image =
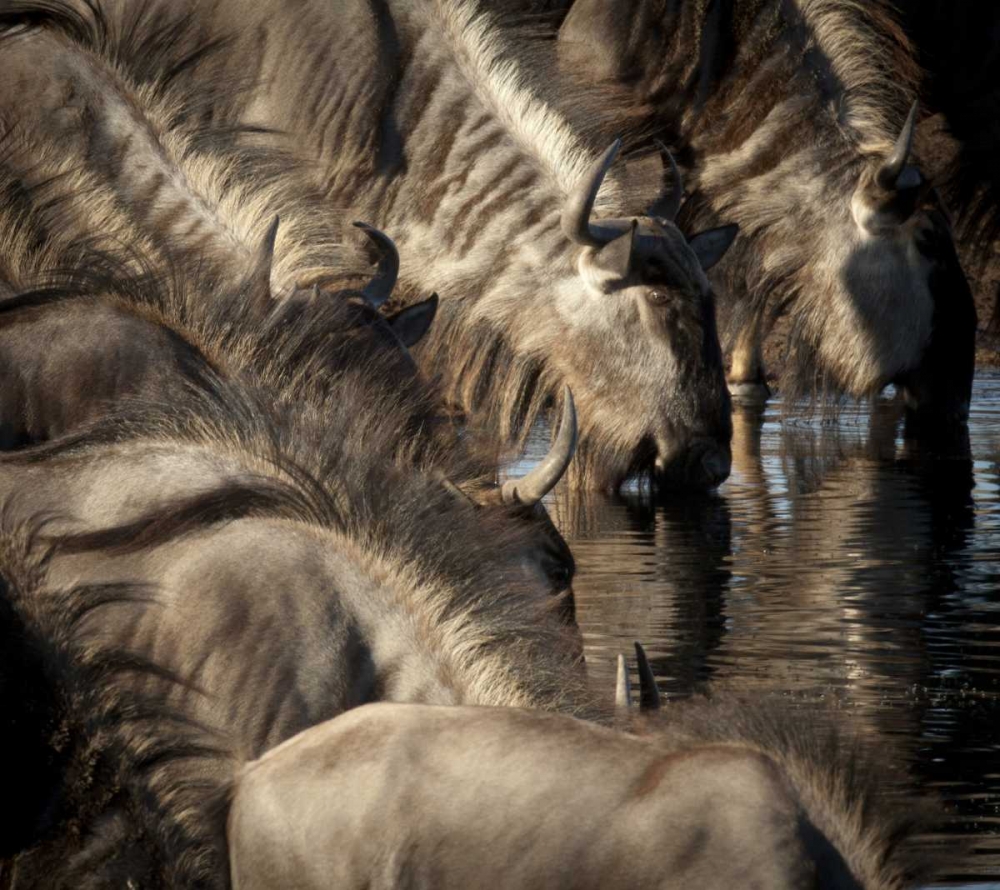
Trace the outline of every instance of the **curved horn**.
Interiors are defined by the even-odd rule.
[[[915,100],[911,107],[909,113],[891,154],[879,169],[876,175],[876,180],[879,186],[888,191],[894,190],[908,160],[912,147],[918,108],[918,104]]]
[[[631,703],[631,686],[629,674],[626,662],[624,655],[619,654],[617,660],[617,669],[615,693],[615,707],[619,710],[630,710],[632,706]]]
[[[525,476],[517,480],[507,480],[501,489],[501,498],[504,504],[517,504],[532,506],[538,503],[553,489],[565,472],[575,451],[577,439],[577,420],[574,401],[570,390],[567,385],[564,389],[563,413],[555,441],[544,459]]]
[[[266,231],[257,249],[251,281],[260,288],[261,293],[271,296],[271,275],[274,257],[276,238],[280,223],[280,217],[276,216]]]
[[[365,297],[374,308],[378,308],[389,299],[397,282],[399,267],[399,254],[393,241],[381,231],[363,222],[353,222],[354,226],[362,230],[379,251],[380,256],[375,277],[361,290]]]
[[[634,644],[636,653],[640,685],[640,711],[659,710],[661,703],[660,692],[654,675],[642,645],[637,640]]]
[[[564,233],[572,242],[583,246],[600,247],[607,243],[611,238],[598,236],[590,226],[590,219],[594,204],[603,181],[608,171],[614,162],[621,148],[622,141],[619,137],[592,166],[588,172],[581,178],[575,189],[569,196],[561,217],[562,229]]]
[[[680,208],[684,190],[683,177],[672,154],[663,142],[656,140],[664,170],[664,194],[649,208],[648,216],[674,221]]]

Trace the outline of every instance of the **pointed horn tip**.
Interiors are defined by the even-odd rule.
[[[919,101],[915,100],[911,105],[904,123],[891,153],[880,166],[876,176],[877,182],[883,189],[892,190],[897,187],[897,182],[904,170],[912,149],[917,117],[919,109]]]
[[[661,693],[644,648],[639,641],[634,641],[634,645],[640,682],[640,701],[641,711],[659,710],[661,703]]]
[[[615,707],[622,710],[627,710],[631,709],[631,686],[626,659],[623,654],[619,654],[617,658],[615,692]]]

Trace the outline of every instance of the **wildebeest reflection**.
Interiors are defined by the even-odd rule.
[[[558,491],[548,506],[560,530],[571,542],[578,570],[574,585],[578,621],[591,656],[587,673],[598,683],[607,678],[610,652],[618,651],[621,639],[655,639],[655,662],[670,691],[689,690],[697,683],[709,680],[714,669],[712,655],[724,633],[725,604],[732,578],[732,515],[726,498],[712,495],[657,500],[635,493],[612,498],[584,492]]]

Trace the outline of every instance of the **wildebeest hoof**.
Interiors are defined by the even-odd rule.
[[[731,397],[736,401],[743,403],[763,403],[771,397],[772,393],[766,382],[729,382],[728,386]]]

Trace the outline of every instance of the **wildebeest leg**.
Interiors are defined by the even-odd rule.
[[[764,401],[772,395],[766,383],[762,350],[765,333],[763,319],[756,315],[738,334],[732,351],[731,368],[727,381],[731,395],[743,401]]]
[[[934,263],[928,282],[933,301],[932,334],[918,368],[897,380],[907,404],[905,437],[936,442],[942,435],[961,434],[966,429],[974,375],[977,316],[972,293],[943,220],[936,217],[934,227],[924,233],[919,243],[920,251],[934,258]]]

